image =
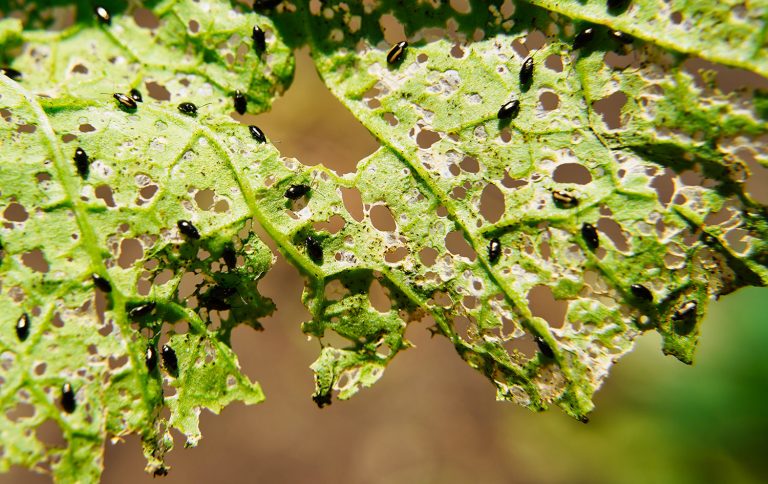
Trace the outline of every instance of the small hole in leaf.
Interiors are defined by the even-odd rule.
[[[541,49],[545,45],[547,37],[542,31],[538,30],[534,30],[527,35],[525,39],[525,45],[529,51],[533,51]]]
[[[405,259],[409,252],[407,248],[403,247],[398,247],[393,250],[392,249],[385,251],[385,261],[392,264],[397,263]]]
[[[456,200],[461,200],[466,196],[467,190],[467,189],[462,186],[457,186],[459,187],[454,187],[454,188],[451,192],[451,197],[455,199]]]
[[[768,186],[768,168],[760,164],[757,160],[754,154],[749,149],[736,150],[736,155],[747,164],[750,174],[746,181],[746,189],[757,202],[763,205],[768,205],[768,190],[764,189]]]
[[[391,45],[406,39],[405,30],[403,26],[396,17],[390,14],[384,14],[379,18],[379,22],[381,30],[384,35],[386,42]]]
[[[153,183],[142,188],[139,193],[141,198],[145,200],[151,200],[157,192],[159,187]]]
[[[51,419],[46,420],[35,429],[35,436],[36,440],[43,444],[46,449],[63,449],[67,447],[67,442],[61,429],[57,423]],[[56,388],[52,393],[58,398],[60,389]]]
[[[670,168],[665,168],[663,174],[654,177],[650,184],[652,188],[654,188],[657,194],[659,202],[666,207],[670,202],[675,190],[675,186],[673,178],[674,173]]]
[[[153,281],[152,281],[154,285],[161,285],[165,284],[171,280],[174,276],[174,272],[169,269],[165,269],[156,275]]]
[[[434,292],[430,301],[428,301],[428,305],[430,303],[435,306],[443,307],[444,308],[449,308],[453,306],[453,301],[450,296],[446,292],[441,291]]]
[[[352,217],[354,219],[359,222],[363,220],[364,214],[362,201],[360,193],[356,188],[341,188],[342,199],[345,207],[348,212]]]
[[[101,185],[95,188],[95,196],[100,199],[103,200],[108,207],[115,207],[116,205],[113,196],[113,191],[109,185]]]
[[[27,419],[35,414],[35,406],[28,403],[22,402],[18,402],[15,406],[6,412],[6,416],[11,422],[16,423],[21,419]]]
[[[150,10],[145,8],[137,8],[133,14],[134,19],[137,25],[144,28],[153,30],[158,28],[160,25],[160,21],[158,17]]]
[[[425,266],[430,267],[435,264],[438,255],[438,251],[434,249],[429,247],[424,247],[419,252],[419,257],[421,261]]]
[[[89,124],[82,124],[79,126],[79,130],[82,132],[91,132],[96,131],[96,129],[93,125]]]
[[[471,320],[465,316],[461,315],[453,318],[452,323],[454,330],[460,337],[466,341],[471,341],[474,339],[471,335],[477,331],[473,331],[473,326]]]
[[[222,199],[217,201],[214,205],[214,211],[217,213],[225,213],[229,211],[229,204],[226,200]]]
[[[633,56],[629,54],[625,55],[620,55],[615,52],[611,51],[605,54],[604,59],[605,64],[612,69],[621,70],[625,69],[637,61]]]
[[[124,269],[132,267],[134,263],[143,257],[143,248],[138,239],[123,239],[120,245],[120,255],[118,261],[118,265]]]
[[[215,193],[212,189],[205,189],[203,190],[199,190],[195,193],[194,197],[195,201],[200,209],[206,211],[210,210],[213,206]]]
[[[426,129],[422,129],[417,136],[416,140],[420,148],[425,149],[429,149],[430,147],[441,139],[440,135],[437,133]]]
[[[18,203],[10,203],[4,212],[4,218],[9,221],[14,222],[25,222],[28,218],[28,213],[22,205]]]
[[[545,60],[544,64],[547,68],[557,72],[563,72],[563,65],[561,56],[554,54],[548,56]]]
[[[400,123],[399,122],[397,118],[393,113],[387,112],[382,115],[383,119],[388,122],[391,126],[396,126]]]
[[[545,319],[551,328],[561,328],[564,323],[568,305],[567,301],[555,299],[554,295],[550,287],[543,285],[538,285],[531,288],[528,294],[528,299],[530,308],[533,315]]]
[[[452,57],[457,58],[463,58],[465,53],[460,44],[454,44],[450,52]]]
[[[626,252],[629,248],[628,241],[620,225],[612,219],[608,218],[601,218],[599,221],[597,226],[599,230],[609,237],[619,251]]]
[[[44,256],[43,252],[39,249],[35,249],[26,253],[22,255],[22,261],[24,265],[37,272],[46,273],[49,271],[49,265],[47,261]]]
[[[525,335],[517,338],[511,339],[505,342],[504,346],[511,355],[515,355],[515,352],[520,352],[518,358],[522,357],[525,360],[529,360],[533,358],[538,351],[538,347],[532,335],[526,334]]]
[[[334,215],[327,221],[313,223],[313,228],[317,231],[326,231],[332,234],[336,234],[338,232],[344,227],[345,223],[344,219],[339,215]]]
[[[390,311],[392,306],[389,296],[377,279],[373,279],[368,292],[369,299],[371,306],[379,312],[384,313]]]
[[[446,248],[453,254],[469,258],[470,260],[474,261],[477,257],[476,253],[464,236],[461,231],[456,230],[448,233],[445,238]]]
[[[171,93],[162,85],[156,82],[148,82],[146,84],[147,92],[150,97],[159,101],[169,101],[171,98]]]
[[[460,165],[461,169],[469,173],[478,173],[480,168],[478,160],[476,158],[469,156],[465,156]]]
[[[327,300],[338,301],[340,300],[349,294],[349,290],[337,279],[334,279],[327,283],[324,290],[324,296]]]
[[[376,205],[371,208],[370,212],[371,222],[376,229],[383,232],[393,232],[396,228],[396,223],[389,208],[384,205]]]
[[[554,93],[549,91],[545,91],[541,93],[539,98],[539,102],[542,107],[545,111],[551,111],[556,109],[559,105],[559,97]]]
[[[592,176],[587,168],[577,163],[568,163],[557,166],[553,174],[553,180],[559,183],[572,183],[586,185],[592,181]]]
[[[198,32],[200,28],[200,24],[195,20],[190,20],[188,24],[189,31],[192,33],[196,33]]]
[[[483,190],[480,201],[480,213],[489,223],[495,223],[499,221],[504,214],[505,210],[505,202],[503,193],[495,184],[489,183]]]
[[[602,116],[603,122],[607,125],[609,129],[617,129],[621,127],[621,111],[628,99],[626,94],[621,91],[617,91],[610,95],[593,103],[593,109]]]

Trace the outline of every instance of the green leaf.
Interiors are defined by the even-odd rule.
[[[230,159],[237,154],[256,164],[277,153],[255,142],[241,125],[224,121],[216,125],[216,134],[196,120],[175,112],[174,108],[142,104],[140,114],[126,113],[112,105],[69,98],[54,100],[37,99],[14,82],[0,78],[4,122],[2,126],[5,157],[2,172],[6,225],[3,234],[2,354],[4,363],[2,395],[3,415],[20,406],[34,405],[34,415],[0,423],[7,446],[1,462],[4,469],[11,463],[50,467],[58,480],[99,475],[104,438],[137,432],[145,442],[150,471],[163,472],[162,457],[171,444],[167,429],[176,426],[193,446],[200,438],[197,422],[200,407],[216,412],[233,400],[256,404],[264,398],[259,387],[241,374],[229,342],[233,327],[244,323],[259,329],[258,319],[272,312],[272,303],[258,295],[255,284],[270,267],[273,255],[251,230],[250,218],[253,202]],[[92,160],[88,180],[81,180],[70,157],[77,145],[60,141],[75,132],[84,117],[95,130],[78,138]],[[147,345],[158,351],[166,336],[178,358],[178,373],[169,368],[149,369],[144,362]],[[64,449],[44,447],[32,431],[49,419],[58,425],[70,445]],[[70,383],[76,391],[77,409],[68,415],[57,407],[63,383]],[[199,241],[184,237],[175,226],[178,220],[191,220],[203,235]],[[13,325],[24,312],[30,316],[30,335],[20,342]],[[110,280],[112,291],[103,295],[90,280],[95,273]],[[151,302],[157,306],[148,315],[132,318],[129,310]],[[172,411],[168,423],[159,414],[164,404]],[[234,267],[225,262],[232,256],[240,259]]]
[[[231,157],[240,156],[254,164],[277,156],[274,150],[253,140],[246,128],[222,116],[232,111],[231,92],[238,88],[247,94],[250,112],[263,111],[292,78],[293,56],[277,37],[270,36],[266,53],[257,56],[246,37],[256,22],[270,32],[269,20],[252,13],[235,13],[228,2],[168,2],[154,7],[158,25],[150,31],[136,27],[133,17],[114,12],[111,26],[97,25],[88,5],[77,12],[89,12],[89,19],[60,31],[21,30],[18,20],[3,20],[0,35],[15,56],[11,65],[22,73],[21,85],[0,77],[0,143],[3,147],[1,192],[6,223],[1,235],[3,320],[0,347],[3,360],[0,429],[4,440],[0,471],[16,463],[53,474],[58,481],[96,480],[101,472],[104,440],[137,432],[142,438],[150,472],[165,473],[164,454],[173,446],[169,428],[179,428],[190,446],[199,442],[198,416],[202,407],[217,413],[230,402],[258,403],[264,399],[260,387],[242,374],[230,344],[231,330],[242,323],[260,329],[258,319],[273,312],[272,302],[259,295],[255,285],[272,264],[273,255],[252,231],[251,213],[254,203],[249,187],[241,185]],[[176,352],[178,371],[148,368],[144,361],[148,345],[158,353],[165,342]],[[135,111],[120,109],[110,93],[134,87],[144,91],[144,100]],[[70,415],[60,407],[61,389],[66,382],[73,386],[77,406]],[[178,220],[191,220],[203,235],[199,241],[185,238],[176,226]],[[171,103],[155,103],[144,88],[152,82],[167,89]],[[90,161],[86,175],[79,177],[73,158],[77,147],[84,149]],[[198,118],[181,115],[174,106],[181,101],[201,103]],[[30,335],[21,341],[13,326],[23,313],[29,316]],[[99,274],[110,282],[112,291],[105,294],[95,288],[90,275]],[[67,445],[45,442],[45,431],[57,427]],[[150,303],[156,306],[147,316],[132,318],[129,310]],[[171,411],[168,419],[160,415],[164,405]],[[201,106],[206,99],[216,99],[214,106]]]
[[[643,40],[674,51],[697,56],[710,61],[743,68],[768,77],[768,56],[764,47],[766,43],[766,15],[768,3],[763,0],[754,1],[747,4],[737,0],[679,0],[672,2],[660,0],[638,0],[615,2],[621,5],[614,9],[608,8],[604,0],[531,0],[531,3],[572,18],[618,30]]]
[[[303,298],[312,316],[301,329],[321,342],[314,398],[320,407],[375,383],[394,356],[409,346],[405,330],[426,319],[433,334],[448,337],[460,357],[494,383],[498,397],[541,411],[554,403],[584,421],[611,365],[631,349],[637,336],[652,329],[662,335],[664,351],[690,364],[708,300],[744,286],[768,283],[768,226],[765,207],[748,193],[750,170],[766,169],[764,95],[751,89],[725,91],[716,72],[697,70],[684,53],[715,61],[739,36],[727,36],[706,55],[694,30],[663,32],[645,17],[629,18],[648,1],[599,22],[655,42],[616,43],[604,27],[581,49],[573,49],[573,35],[583,23],[526,3],[470,1],[466,13],[459,2],[286,2],[263,17],[228,2],[149,1],[141,12],[118,1],[105,3],[113,14],[111,26],[98,24],[89,5],[56,0],[15,20],[0,21],[1,61],[24,74],[19,83],[0,77],[0,208],[3,212],[0,347],[0,471],[17,464],[52,473],[60,481],[98,479],[105,439],[140,434],[151,472],[165,473],[164,455],[173,445],[170,428],[181,430],[190,446],[199,442],[198,416],[202,407],[217,412],[233,401],[256,403],[264,399],[261,389],[241,373],[230,345],[231,331],[241,323],[260,330],[259,320],[275,308],[255,287],[275,258],[256,233],[260,229],[308,280]],[[383,144],[349,176],[284,158],[231,119],[233,90],[246,92],[250,113],[263,112],[292,79],[291,49],[307,41],[327,86]],[[754,40],[763,26],[749,14],[722,27]],[[179,365],[146,366],[146,350],[169,345]],[[148,92],[136,109],[123,109],[110,95],[137,87]],[[267,31],[267,52],[258,55],[248,38],[254,24]],[[45,444],[41,434],[49,422],[63,432],[66,448]],[[529,303],[543,294],[565,314],[559,319]],[[70,414],[59,403],[63,383],[74,386],[76,406]],[[387,64],[389,46],[406,38],[410,43],[399,63]],[[762,73],[759,54],[749,58],[731,56],[728,63]],[[521,86],[518,73],[529,54],[534,62],[533,83]],[[499,121],[499,107],[519,99],[520,115]],[[23,313],[29,314],[30,336],[20,339],[13,325]],[[78,146],[90,157],[87,173],[79,174],[73,158]],[[310,189],[299,201],[286,198],[286,190],[301,183]],[[107,295],[93,287],[93,273],[109,280],[113,289]],[[190,221],[202,234],[199,239],[182,234],[178,221]],[[178,112],[179,102],[195,102],[197,117]],[[502,246],[499,260],[491,258],[488,247],[497,238]],[[3,14],[22,7],[19,1],[0,2]],[[591,241],[585,223],[596,225],[599,248]],[[57,25],[63,11],[77,20],[71,25]],[[654,298],[648,302],[634,285],[642,285]],[[135,309],[153,303],[140,317]]]
[[[277,22],[285,36],[306,35],[318,69],[329,88],[382,143],[382,149],[361,163],[351,185],[359,191],[367,212],[361,224],[342,212],[346,226],[327,241],[348,268],[328,267],[307,286],[306,298],[314,319],[303,327],[314,336],[334,331],[351,342],[342,352],[326,348],[313,367],[317,374],[316,399],[327,402],[334,387],[344,399],[356,389],[357,375],[386,363],[375,351],[392,340],[391,355],[408,344],[403,338],[406,324],[426,311],[436,322],[435,332],[449,337],[461,357],[495,383],[499,398],[541,410],[555,403],[582,420],[593,407],[591,399],[614,361],[631,349],[634,338],[651,329],[663,335],[664,351],[690,364],[707,300],[748,284],[764,285],[768,281],[765,209],[745,192],[746,167],[735,153],[741,145],[758,146],[767,126],[749,108],[749,94],[722,93],[720,89],[698,85],[681,58],[669,58],[663,48],[650,44],[624,47],[601,30],[587,47],[573,50],[574,21],[522,3],[506,11],[500,2],[470,2],[470,13],[460,14],[450,7],[382,1],[374,7],[334,1],[284,14]],[[392,309],[377,317],[359,309],[373,277],[391,292]],[[567,309],[563,321],[548,321],[531,311],[529,299],[544,290]],[[371,207],[386,206],[397,226],[360,238],[360,225],[371,227]],[[331,304],[323,295],[323,283],[338,279],[349,293]],[[385,59],[392,43],[407,39],[411,42],[401,62],[389,65]],[[509,121],[496,119],[500,106],[514,98],[520,101],[520,115]],[[535,67],[532,85],[521,85],[518,74],[530,51]],[[620,99],[613,127],[603,118],[600,104],[613,97]],[[599,228],[600,247],[594,250],[581,234],[584,222]],[[497,264],[487,256],[490,239],[499,238],[504,249]],[[482,206],[493,196],[503,200],[503,211],[488,214]],[[631,292],[634,284],[642,285],[653,294],[650,304]],[[401,324],[381,329],[383,317],[401,316]],[[403,30],[406,35],[385,41],[386,29]],[[555,193],[573,196],[573,204],[558,202]],[[696,35],[675,33],[680,45]],[[328,215],[312,211],[312,222],[320,222]],[[632,20],[637,31],[646,27],[642,17]],[[381,256],[404,251],[393,263]],[[749,152],[765,166],[764,152]],[[338,382],[351,377],[351,388]]]
[[[227,114],[233,113],[232,94],[239,89],[249,100],[249,112],[259,113],[268,109],[274,97],[289,85],[293,77],[294,61],[290,49],[275,35],[269,35],[266,52],[257,53],[250,38],[252,26],[258,25],[266,32],[273,32],[274,28],[269,18],[250,12],[237,12],[227,0],[216,0],[207,2],[177,1],[157,2],[152,11],[144,9],[131,15],[115,10],[110,25],[99,24],[90,6],[84,4],[77,8],[76,15],[85,17],[83,21],[60,30],[24,30],[21,36],[24,45],[13,58],[13,67],[23,73],[25,87],[36,94],[54,97],[68,96],[93,99],[103,99],[115,92],[126,92],[137,87],[147,98],[150,85],[159,100],[168,100],[172,103],[193,102],[200,107],[200,115]],[[137,18],[143,18],[142,25],[137,24]],[[10,50],[3,55],[13,55]]]

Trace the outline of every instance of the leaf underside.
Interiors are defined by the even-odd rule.
[[[256,403],[264,398],[258,386],[240,373],[228,338],[237,324],[254,326],[274,308],[255,288],[275,257],[253,231],[258,224],[308,280],[303,299],[313,318],[301,327],[324,345],[315,364],[315,401],[322,406],[375,383],[396,353],[410,346],[405,336],[408,326],[428,318],[433,334],[449,338],[460,357],[494,383],[498,397],[541,411],[554,403],[583,421],[609,369],[645,330],[661,334],[664,352],[690,364],[707,301],[743,286],[768,283],[766,207],[747,190],[767,163],[764,95],[752,85],[728,90],[711,61],[744,68],[743,78],[766,72],[761,1],[747,12],[715,2],[637,1],[618,11],[606,10],[604,2],[381,2],[288,2],[259,16],[224,2],[152,2],[153,28],[136,27],[136,11],[116,9],[110,26],[99,25],[77,8],[73,27],[45,31],[46,15],[0,22],[0,40],[17,50],[6,62],[25,74],[19,83],[0,77],[1,208],[4,212],[0,344],[2,470],[14,463],[53,473],[58,479],[99,474],[104,439],[137,432],[142,437],[151,472],[164,472],[163,455],[172,445],[168,428],[179,428],[192,446],[201,438],[196,422],[201,407],[217,412],[233,400]],[[290,82],[294,63],[289,49],[306,43],[328,88],[381,142],[381,149],[359,163],[357,173],[341,176],[322,166],[307,167],[258,142],[230,116],[233,90],[247,92],[250,113],[262,112]],[[151,84],[168,92],[125,111],[107,93]],[[175,349],[180,368],[147,370],[144,350],[167,343]],[[562,320],[545,320],[529,301],[544,292],[565,310]],[[46,446],[34,433],[51,419],[69,443],[65,449]],[[58,407],[61,384],[72,383],[79,406],[70,415]],[[255,22],[268,32],[267,53],[255,53],[248,37]],[[92,159],[87,178],[79,176],[71,157],[79,145]],[[390,45],[404,39],[411,43],[398,63],[386,63]],[[13,327],[23,312],[30,315],[30,336],[21,343]],[[518,73],[529,54],[535,65],[531,84],[521,85]],[[295,202],[284,198],[286,188],[308,184],[310,193]],[[198,240],[184,236],[175,224],[189,219],[203,236]],[[92,287],[93,272],[108,278],[114,290],[107,295]],[[519,115],[499,121],[500,106],[518,99]],[[596,35],[576,50],[574,34],[592,25]],[[187,100],[200,106],[196,117],[180,114],[175,105]],[[131,318],[130,309],[150,301],[157,305],[148,315]],[[584,223],[596,227],[599,247],[585,238]],[[488,257],[492,238],[502,245],[498,261]],[[695,12],[714,12],[722,27],[708,31],[711,19]],[[623,44],[612,33],[618,29],[638,36]],[[308,236],[320,243],[321,258],[308,249]],[[374,304],[372,293],[384,290],[388,304]],[[633,284],[647,288],[653,301],[644,300]],[[339,348],[330,343],[334,333],[349,342]]]

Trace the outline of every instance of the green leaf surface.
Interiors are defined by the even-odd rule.
[[[3,53],[4,61],[12,59],[12,67],[23,73],[25,87],[36,94],[52,97],[68,96],[93,99],[137,88],[148,98],[153,95],[157,99],[173,103],[192,102],[200,106],[200,115],[229,114],[233,112],[232,95],[238,89],[249,99],[249,112],[258,113],[268,109],[274,97],[289,85],[293,77],[294,61],[291,51],[273,32],[274,28],[269,18],[255,13],[235,11],[229,1],[221,0],[202,2],[169,0],[155,3],[153,10],[133,8],[130,13],[114,9],[110,26],[98,23],[89,3],[81,3],[71,15],[82,16],[84,20],[58,30],[41,30],[27,29],[20,33],[18,51],[8,49]],[[270,33],[265,53],[256,52],[250,37],[254,24]],[[17,32],[15,22],[6,27],[11,32]]]
[[[7,55],[14,53],[12,67],[23,74],[20,84],[0,77],[2,206],[5,222],[2,232],[2,350],[0,431],[3,443],[0,471],[16,463],[53,474],[60,481],[93,481],[100,475],[104,440],[134,433],[141,435],[150,473],[166,473],[163,456],[173,445],[169,430],[177,427],[192,446],[199,441],[198,417],[202,408],[218,413],[229,402],[258,403],[264,399],[260,387],[242,374],[230,344],[231,330],[242,323],[260,329],[258,319],[273,312],[273,303],[259,295],[255,285],[270,267],[274,255],[253,233],[251,217],[254,202],[247,187],[241,187],[231,157],[241,156],[252,164],[277,155],[273,149],[257,143],[243,126],[222,115],[232,112],[231,92],[240,88],[249,98],[249,112],[263,111],[292,78],[293,55],[275,36],[269,36],[267,52],[258,56],[247,37],[256,21],[270,32],[269,20],[256,14],[234,12],[228,2],[160,2],[143,16],[159,21],[152,30],[136,27],[134,16],[115,11],[110,26],[96,24],[89,4],[77,11],[90,13],[86,20],[59,31],[22,30],[20,21],[11,18],[0,23]],[[110,94],[134,87],[144,92],[137,110],[121,109]],[[70,414],[60,404],[64,383],[73,385],[76,407]],[[169,369],[158,354],[164,343],[175,350],[179,371]],[[190,220],[202,234],[200,241],[185,237],[177,227],[178,220]],[[73,157],[77,147],[85,150],[90,162],[85,176],[79,176]],[[182,100],[201,104],[197,118],[181,114],[175,107]],[[152,84],[166,88],[170,102],[154,101],[146,87]],[[30,331],[26,338],[18,337],[14,324],[27,313]],[[97,291],[91,277],[95,273],[110,281],[112,292]],[[161,361],[154,370],[144,362],[148,345]],[[132,318],[130,310],[149,303],[156,305],[147,315]],[[49,440],[50,433],[62,433],[63,443]],[[35,26],[35,17],[29,16],[26,27]],[[170,418],[160,415],[164,406],[170,410]]]
[[[745,191],[746,168],[735,152],[744,146],[763,168],[765,123],[750,106],[751,93],[723,93],[719,87],[699,82],[679,58],[652,44],[625,46],[601,31],[582,49],[573,49],[574,21],[522,3],[506,9],[500,2],[469,2],[469,13],[458,13],[451,6],[380,1],[374,6],[332,2],[284,13],[277,23],[288,37],[297,29],[308,39],[319,71],[329,88],[383,144],[382,149],[360,164],[353,185],[361,194],[369,226],[374,207],[386,207],[395,223],[376,246],[356,238],[357,223],[342,213],[347,225],[328,242],[347,240],[341,259],[355,262],[344,272],[323,266],[325,282],[339,279],[350,294],[329,306],[317,282],[311,282],[305,294],[315,319],[304,327],[316,336],[332,330],[351,341],[343,353],[326,349],[313,367],[318,374],[316,398],[326,402],[334,388],[343,399],[352,393],[345,381],[382,362],[369,343],[381,317],[364,316],[369,324],[360,324],[359,303],[348,301],[370,285],[369,270],[389,293],[403,325],[426,311],[436,322],[435,332],[449,337],[461,357],[495,383],[499,398],[540,410],[555,402],[580,420],[592,409],[591,396],[599,388],[613,362],[631,349],[633,340],[644,331],[657,330],[663,337],[664,351],[690,364],[707,300],[746,285],[768,282],[765,209]],[[565,307],[564,321],[546,320],[530,310],[529,298],[544,291]],[[393,353],[406,346],[403,327],[375,332],[380,342],[394,338]],[[520,101],[520,114],[507,122],[496,117],[500,106],[513,99]],[[389,47],[402,39],[411,42],[401,62],[387,64]],[[529,54],[535,63],[532,84],[522,86],[518,74]],[[585,222],[597,226],[600,248],[591,248],[581,231]],[[608,122],[600,104],[618,96],[617,121]],[[500,261],[491,261],[487,247],[492,238],[499,238],[504,249]],[[652,303],[631,292],[636,283],[652,292]],[[504,207],[494,213],[482,207],[495,197]],[[573,203],[558,202],[556,194],[571,195]],[[386,39],[388,29],[406,36]]]
[[[140,434],[150,472],[165,473],[164,455],[173,445],[170,428],[181,430],[190,446],[199,442],[198,416],[202,408],[217,412],[230,402],[258,403],[264,398],[259,386],[242,374],[229,344],[232,329],[241,323],[260,330],[259,320],[275,308],[255,287],[275,258],[255,232],[259,227],[307,279],[303,300],[313,317],[301,329],[321,342],[313,400],[321,407],[374,384],[398,352],[411,346],[405,332],[426,319],[434,336],[448,337],[461,358],[491,381],[499,397],[540,411],[554,404],[584,421],[610,368],[645,330],[661,334],[664,351],[690,364],[708,301],[744,286],[768,283],[768,228],[765,205],[748,191],[767,164],[764,90],[725,88],[718,72],[699,69],[687,54],[763,73],[761,56],[721,58],[745,42],[754,48],[763,25],[751,12],[722,21],[721,41],[692,29],[666,30],[644,13],[652,2],[634,2],[627,12],[597,12],[597,2],[586,1],[577,15],[568,1],[552,6],[560,15],[525,2],[340,2],[286,2],[259,15],[225,1],[154,1],[141,8],[111,1],[112,25],[98,24],[86,2],[55,1],[27,11],[22,2],[0,2],[0,11],[22,17],[0,21],[1,62],[23,72],[19,83],[0,76],[0,209],[3,213],[0,306],[0,472],[16,464],[51,472],[59,481],[98,479],[105,439]],[[347,176],[285,158],[232,119],[232,92],[244,91],[252,114],[264,111],[292,79],[292,49],[308,42],[318,69],[329,88],[382,143]],[[152,370],[145,362],[146,349],[167,345],[174,350],[178,368],[165,361]],[[572,45],[583,19],[607,25],[580,49]],[[135,87],[146,93],[136,110],[121,108],[111,95]],[[256,53],[249,37],[255,23],[268,32],[266,53]],[[74,388],[76,408],[69,414],[60,403],[64,383]],[[392,43],[410,41],[400,62],[386,63]],[[528,55],[534,62],[533,82],[521,86],[519,72]],[[87,173],[78,174],[73,157],[78,146],[90,157]],[[518,99],[519,115],[499,121],[498,108]],[[606,28],[625,30],[646,41],[617,42]],[[62,432],[66,445],[45,443],[45,428],[52,426]],[[25,312],[29,317],[29,337],[19,338],[14,325]],[[201,232],[199,240],[182,233],[176,222],[189,221]],[[291,201],[285,191],[298,184],[309,186],[307,195]],[[176,106],[182,101],[198,104],[198,116],[183,115]],[[111,282],[110,293],[94,288],[93,273]],[[584,223],[596,226],[599,248],[585,236]],[[671,3],[687,20],[693,2]],[[502,245],[498,261],[488,251],[494,238]],[[633,285],[642,285],[653,297],[647,302]],[[76,20],[70,25],[58,25],[65,12]],[[548,309],[530,303],[544,296]],[[138,317],[135,308],[155,304]]]
[[[765,47],[768,43],[768,2],[761,0],[746,2],[735,0],[629,0],[617,2],[617,8],[611,9],[604,0],[530,0],[531,3],[572,18],[622,31],[640,39],[677,52],[694,55],[710,61],[743,68],[768,77],[768,52]]]
[[[255,163],[276,153],[255,143],[242,125],[224,121],[216,126],[216,134],[196,120],[159,106],[142,105],[141,115],[125,113],[109,102],[101,104],[69,98],[54,101],[34,96],[12,81],[0,79],[4,120],[2,133],[4,160],[1,171],[6,224],[3,233],[3,321],[2,328],[4,441],[25,445],[5,448],[1,466],[13,463],[50,467],[58,480],[100,475],[101,449],[107,434],[116,437],[136,431],[146,443],[151,471],[163,472],[162,454],[170,444],[167,428],[177,427],[193,446],[200,437],[197,424],[200,407],[216,412],[233,400],[256,404],[264,398],[258,386],[241,374],[229,341],[232,329],[241,323],[260,328],[257,319],[272,312],[272,303],[258,295],[255,285],[271,265],[273,254],[250,230],[250,200],[242,194],[236,170],[225,162],[237,153]],[[92,158],[88,180],[80,179],[70,158],[77,144],[60,140],[75,131],[84,117],[95,129],[78,140]],[[59,426],[70,446],[64,449],[45,447],[32,432],[49,419]],[[157,370],[144,365],[147,345],[158,350],[166,341],[178,358],[178,372],[164,364]],[[76,389],[77,408],[70,415],[57,408],[62,384],[69,383]],[[180,220],[191,220],[203,235],[199,241],[185,237],[175,225]],[[15,321],[24,313],[29,314],[30,334],[22,342],[15,332]],[[90,275],[97,273],[111,282],[111,292],[96,291]],[[11,421],[5,413],[33,405],[34,413]],[[130,310],[151,302],[157,306],[145,316],[131,317]],[[159,414],[164,404],[172,411],[168,423]],[[225,262],[228,250],[238,261],[234,267]],[[214,197],[207,205],[199,198],[207,193]]]

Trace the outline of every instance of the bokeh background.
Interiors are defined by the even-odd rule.
[[[745,288],[710,305],[695,365],[690,367],[660,353],[660,337],[649,333],[639,339],[636,350],[619,362],[595,398],[596,407],[587,426],[566,416],[557,408],[538,415],[509,403],[496,402],[493,386],[458,357],[446,338],[430,338],[427,321],[411,325],[406,336],[417,346],[398,355],[378,384],[350,399],[319,410],[310,398],[314,386],[309,366],[320,351],[318,342],[306,340],[298,325],[309,317],[300,301],[302,278],[280,256],[275,267],[259,285],[261,292],[275,301],[279,310],[264,322],[263,333],[240,327],[232,340],[245,372],[263,385],[268,400],[259,406],[231,405],[219,417],[204,410],[200,423],[204,437],[197,448],[184,448],[182,436],[175,434],[177,446],[167,459],[172,470],[162,483],[218,482],[243,483],[569,483],[768,483],[768,288]],[[306,164],[324,164],[344,173],[354,171],[357,161],[376,150],[378,143],[330,94],[319,79],[305,50],[299,54],[295,84],[269,113],[246,120],[260,125],[285,156],[294,156]],[[116,444],[107,444],[103,483],[153,482],[145,472],[139,439],[133,437]],[[48,482],[50,478],[14,468],[10,474],[0,475],[0,483]]]

